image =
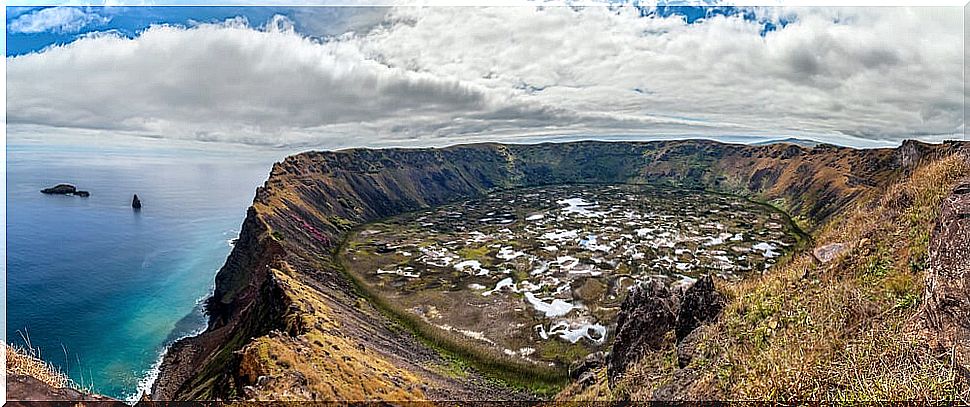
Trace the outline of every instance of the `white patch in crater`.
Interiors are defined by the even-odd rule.
[[[587,323],[575,324],[571,324],[565,321],[560,321],[550,327],[547,335],[557,335],[561,338],[571,343],[575,343],[584,337],[596,344],[602,344],[606,338],[607,328],[599,323],[591,324]],[[579,325],[574,328],[573,325]]]
[[[501,291],[507,287],[512,292],[519,292],[512,278],[508,277],[498,282],[493,290],[490,290],[482,293],[483,296],[488,296],[495,292]]]
[[[767,258],[772,258],[777,257],[781,254],[775,251],[777,248],[773,245],[769,243],[762,242],[752,246],[753,251],[754,250],[764,251],[763,255]]]
[[[574,214],[586,217],[600,217],[609,213],[609,211],[593,211],[592,208],[599,208],[598,204],[591,202],[589,202],[582,198],[571,198],[557,201],[557,204],[566,206],[562,210],[563,213],[568,214]]]
[[[465,260],[454,265],[454,268],[459,271],[466,271],[467,268],[474,272],[475,275],[489,275],[489,270],[485,268],[481,267],[481,263],[477,260]]]
[[[532,292],[526,292],[525,295],[526,300],[532,305],[535,310],[544,314],[547,318],[563,316],[569,313],[573,308],[579,308],[561,299],[555,299],[550,303],[545,302],[536,297]]]
[[[508,261],[526,255],[523,251],[515,251],[510,247],[502,247],[496,255],[497,258]]]

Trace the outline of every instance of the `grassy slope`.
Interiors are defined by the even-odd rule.
[[[957,180],[970,173],[966,158],[951,156],[925,165],[915,170],[911,177],[896,182],[887,189],[862,197],[814,232],[816,246],[838,242],[848,245],[840,257],[824,265],[815,262],[808,251],[797,254],[765,275],[736,283],[718,282],[730,301],[718,321],[698,334],[697,355],[686,369],[677,369],[677,351],[671,339],[667,348],[643,356],[620,383],[610,389],[602,371],[596,384],[588,386],[573,385],[560,394],[561,399],[652,399],[655,390],[671,384],[684,383],[676,395],[688,398],[755,399],[788,400],[822,399],[843,400],[930,399],[968,400],[969,386],[957,382],[954,367],[946,355],[932,355],[918,329],[918,314],[929,236],[943,200]]]
[[[414,375],[393,365],[381,357],[368,352],[352,339],[341,334],[341,328],[327,305],[318,299],[318,293],[291,276],[292,272],[273,269],[273,278],[286,288],[285,295],[289,296],[288,302],[299,309],[286,315],[289,334],[276,332],[255,339],[241,350],[240,374],[244,376],[246,382],[260,385],[251,388],[246,397],[261,400],[367,400],[376,398],[401,401],[425,399],[420,389],[421,381]],[[274,379],[260,383],[259,377],[270,377]],[[338,353],[340,357],[331,357]]]
[[[6,347],[6,375],[23,375],[32,377],[54,388],[65,388],[82,389],[76,384],[61,371],[50,363],[43,361],[34,349],[27,349],[7,344]]]

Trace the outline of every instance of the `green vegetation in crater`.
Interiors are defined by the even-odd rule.
[[[695,190],[679,191],[649,186],[587,184],[498,191],[486,197],[390,218],[355,228],[339,251],[342,265],[364,293],[390,315],[438,349],[463,358],[480,371],[495,372],[509,382],[534,389],[563,383],[566,365],[608,345],[617,307],[634,279],[661,278],[676,286],[686,284],[701,273],[715,272],[729,279],[768,267],[798,242],[789,222],[774,209],[743,198]],[[555,368],[540,368],[551,361]]]

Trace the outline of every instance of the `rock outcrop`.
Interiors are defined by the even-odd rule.
[[[90,195],[89,191],[78,190],[74,185],[68,184],[59,184],[55,186],[47,188],[41,190],[41,192],[45,194],[60,195],[70,195],[82,197],[89,197]]]
[[[725,301],[724,296],[715,290],[712,276],[703,276],[681,293],[672,292],[664,285],[653,280],[634,287],[622,303],[617,319],[616,336],[608,360],[608,376],[611,383],[624,373],[641,356],[647,352],[661,349],[670,339],[668,336],[673,330],[675,342],[679,344],[701,325],[713,321],[724,307]],[[688,363],[680,363],[682,367]]]
[[[679,343],[699,326],[715,319],[725,305],[725,299],[723,295],[715,290],[713,278],[709,275],[701,277],[684,292],[677,317],[676,328],[676,338]]]
[[[594,382],[596,378],[595,375],[597,370],[605,366],[606,366],[606,353],[600,351],[589,354],[581,360],[572,364],[569,369],[569,377],[581,385],[586,385]]]
[[[659,349],[663,344],[668,333],[675,329],[677,321],[678,300],[662,282],[650,281],[633,288],[624,300],[617,318],[616,336],[608,360],[608,374],[611,383],[619,376],[646,351]]]
[[[958,364],[965,375],[970,375],[970,179],[965,179],[958,185],[944,202],[939,219],[932,233],[929,246],[929,267],[923,296],[925,300],[922,309],[922,321],[930,340],[930,344],[939,352],[946,352]]]

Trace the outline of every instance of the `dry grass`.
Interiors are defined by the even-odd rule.
[[[18,346],[6,344],[6,371],[7,375],[18,375],[31,376],[52,387],[57,388],[71,388],[78,389],[79,387],[58,368],[47,362],[40,359],[36,350],[29,348],[23,348]]]
[[[848,247],[838,259],[824,265],[816,263],[808,252],[800,253],[763,276],[750,278],[737,283],[718,282],[730,301],[718,321],[702,332],[696,354],[687,370],[696,374],[686,396],[766,400],[829,400],[846,401],[887,400],[969,400],[970,385],[959,381],[949,357],[932,354],[918,328],[918,306],[923,289],[927,244],[942,201],[958,180],[970,173],[965,157],[955,156],[934,161],[917,169],[911,176],[858,202],[821,228],[814,235],[817,245],[840,242]],[[675,367],[676,350],[672,342],[669,347],[645,356],[613,390],[609,398],[652,399],[654,390],[672,382],[685,373]]]
[[[340,326],[329,307],[319,299],[321,294],[290,275],[292,270],[272,269],[273,277],[285,288],[286,302],[293,305],[286,317],[286,329],[290,334],[275,332],[255,339],[238,352],[242,355],[239,374],[252,385],[244,395],[246,399],[267,400],[395,400],[404,401],[425,399],[421,386],[421,379],[413,374],[395,366],[380,354],[363,349],[352,339],[342,334]]]
[[[591,384],[582,384],[574,382],[565,387],[561,392],[557,394],[554,402],[549,405],[560,405],[560,404],[581,406],[583,403],[594,402],[614,402],[618,401],[615,396],[618,392],[614,391],[608,384],[606,368],[596,371],[596,380]],[[561,402],[568,401],[565,403]]]

